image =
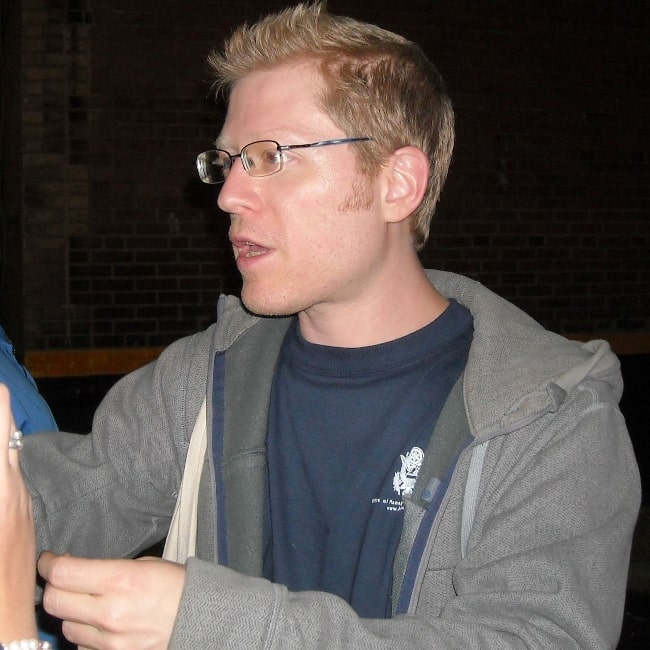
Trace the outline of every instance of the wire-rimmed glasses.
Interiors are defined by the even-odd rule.
[[[200,179],[206,184],[216,184],[224,182],[237,157],[240,158],[245,171],[252,177],[260,177],[269,176],[282,170],[285,159],[283,152],[291,149],[317,147],[357,142],[370,141],[371,137],[353,137],[320,141],[306,144],[282,145],[273,140],[260,140],[245,145],[237,155],[221,149],[208,150],[198,155],[196,161],[196,166]]]

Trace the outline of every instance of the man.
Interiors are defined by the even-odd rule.
[[[89,648],[536,647],[612,647],[619,636],[631,537],[640,499],[638,473],[617,401],[622,390],[618,362],[603,341],[581,346],[551,333],[477,283],[452,274],[424,271],[418,258],[448,167],[453,141],[453,113],[439,75],[414,44],[374,26],[329,15],[321,4],[295,7],[238,30],[212,62],[219,87],[229,93],[228,113],[214,150],[199,155],[197,166],[205,182],[222,182],[218,205],[231,216],[230,239],[243,280],[242,299],[222,297],[216,326],[171,345],[156,362],[124,378],[100,405],[89,437],[43,436],[20,452],[33,496],[39,547],[72,557],[44,553],[39,560],[47,610],[63,619],[67,638]],[[106,560],[86,558],[131,557],[168,533],[168,560]],[[45,478],[30,471],[44,455],[58,471]]]

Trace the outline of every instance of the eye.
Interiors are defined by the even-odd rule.
[[[270,148],[263,151],[262,153],[260,162],[264,165],[274,165],[272,166],[280,165],[284,161],[284,157],[283,152],[277,150],[277,148]]]
[[[211,165],[215,168],[214,173],[221,177],[222,180],[226,178],[232,166],[232,160],[227,152],[220,150],[216,150],[216,154],[212,161],[211,160]]]
[[[274,141],[256,141],[243,148],[241,154],[243,165],[247,172],[254,177],[260,177],[270,175],[281,170],[284,159],[282,155],[278,150],[278,144]]]

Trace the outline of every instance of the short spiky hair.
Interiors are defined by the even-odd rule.
[[[430,222],[447,175],[454,143],[454,113],[441,76],[417,45],[398,35],[371,24],[328,13],[325,2],[303,3],[263,18],[254,24],[240,26],[226,42],[223,52],[215,52],[207,59],[215,76],[215,88],[227,95],[237,81],[250,72],[272,68],[290,62],[313,61],[319,65],[326,89],[320,99],[322,108],[348,136],[369,135],[375,140],[356,148],[361,170],[372,175],[394,151],[403,146],[411,145],[420,148],[427,156],[430,166],[428,187],[420,205],[410,217],[415,246],[420,250],[428,237]]]

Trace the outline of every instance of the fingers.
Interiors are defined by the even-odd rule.
[[[77,645],[79,650],[99,650],[106,647],[105,640],[105,636],[102,631],[92,626],[81,623],[69,621],[63,621],[62,626],[62,632],[66,639],[72,643]]]
[[[66,555],[58,555],[49,551],[45,551],[40,555],[37,565],[38,572],[49,584],[56,588],[71,592],[97,595],[105,592],[105,585],[110,583],[112,575],[110,568],[111,564],[118,561],[79,558]]]
[[[10,448],[10,440],[16,429],[11,409],[11,403],[9,390],[4,384],[0,384],[0,471],[4,471],[7,466],[18,469],[19,465],[18,450]],[[7,450],[6,455],[3,451]]]
[[[62,556],[46,551],[41,554],[37,564],[38,573],[47,581],[43,597],[44,608],[49,614],[64,620],[64,635],[72,642],[92,648],[97,647],[98,640],[96,636],[98,632],[97,624],[99,619],[98,595],[102,590],[101,585],[108,561],[86,559],[68,556]],[[90,567],[95,567],[94,572]]]
[[[8,448],[11,435],[15,429],[12,414],[11,407],[10,394],[6,385],[0,383],[0,445],[3,445],[4,450]]]
[[[67,621],[64,621],[62,625],[62,631],[66,639],[72,643],[77,645],[79,650],[101,650],[106,647],[105,638],[101,631],[91,626]]]
[[[0,383],[0,523],[2,530],[0,537],[0,609],[3,631],[9,638],[21,638],[31,636],[35,633],[36,627],[33,611],[35,541],[31,510],[31,500],[21,476],[19,466],[18,450],[9,448],[9,441],[15,429],[14,421],[11,412],[9,390]]]
[[[0,509],[2,513],[1,521],[4,530],[12,531],[14,535],[19,534],[27,525],[31,530],[31,501],[20,472],[19,453],[18,449],[10,447],[10,441],[16,429],[11,410],[9,390],[4,384],[0,384]]]
[[[102,649],[108,647],[167,648],[181,596],[185,578],[185,566],[153,558],[142,560],[116,560],[86,559],[44,552],[38,560],[38,571],[47,581],[43,601],[46,612],[64,620],[63,630],[66,637],[82,647]]]

